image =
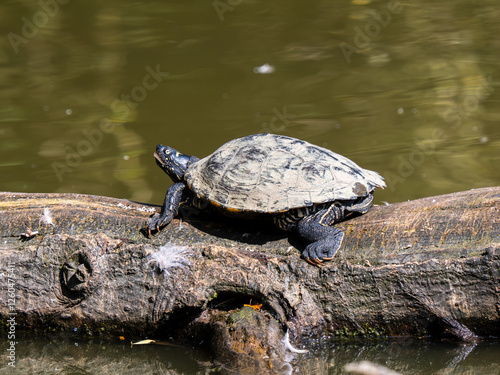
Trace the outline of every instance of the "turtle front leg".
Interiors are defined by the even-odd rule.
[[[151,231],[154,230],[158,231],[162,226],[169,224],[172,220],[177,214],[179,210],[182,200],[183,193],[186,186],[183,182],[179,182],[174,184],[169,187],[165,196],[164,202],[160,213],[157,213],[147,220],[145,228],[148,233],[149,237],[151,237]]]
[[[302,254],[303,258],[311,264],[319,266],[323,261],[327,261],[332,259],[340,247],[345,234],[338,228],[331,227],[333,223],[343,220],[346,216],[344,208],[333,204],[329,207],[319,211],[312,215],[303,218],[297,225],[297,230],[300,236],[309,243],[306,247]]]

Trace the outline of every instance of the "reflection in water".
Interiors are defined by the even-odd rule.
[[[345,374],[344,369],[347,364],[365,361],[384,366],[391,370],[407,375],[422,375],[433,374],[437,375],[466,374],[490,374],[497,373],[500,369],[500,362],[495,360],[495,353],[499,348],[498,343],[466,344],[440,343],[409,339],[395,339],[386,341],[367,343],[330,343],[330,349],[326,349],[329,345],[322,343],[322,349],[310,355],[322,360],[314,360],[310,358],[299,359],[298,363],[301,373],[312,374]]]
[[[160,345],[129,345],[136,339],[110,340],[101,338],[83,339],[76,336],[72,338],[67,335],[52,335],[52,337],[19,337],[16,347],[16,370],[7,373],[27,373],[50,374],[56,373],[127,374],[152,373],[165,374],[205,374],[211,371],[218,372],[218,368],[204,352],[164,343]],[[500,369],[499,353],[500,347],[498,343],[462,344],[428,342],[424,340],[406,339],[394,339],[371,342],[359,343],[337,341],[327,341],[313,344],[309,342],[310,350],[305,354],[295,354],[290,363],[293,373],[308,374],[345,374],[344,368],[347,364],[365,361],[381,365],[399,373],[407,375],[420,375],[497,374]],[[2,352],[7,349],[5,340],[0,343]],[[288,373],[291,368],[282,370]]]

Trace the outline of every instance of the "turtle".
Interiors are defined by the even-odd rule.
[[[175,217],[182,205],[214,209],[225,214],[238,214],[242,217],[261,219],[266,217],[282,230],[295,231],[307,244],[301,255],[310,264],[320,265],[325,261],[333,259],[343,240],[344,233],[332,225],[352,216],[367,213],[373,202],[374,189],[386,187],[383,177],[376,172],[361,168],[351,160],[328,149],[288,136],[267,133],[250,135],[229,141],[203,159],[183,154],[169,146],[157,145],[154,155],[158,165],[174,182],[167,190],[161,212],[155,214],[147,220],[145,228],[150,237],[152,231],[158,231]]]

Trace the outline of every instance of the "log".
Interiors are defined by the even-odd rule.
[[[15,317],[17,329],[43,332],[75,330],[116,335],[172,337],[180,342],[189,337],[200,340],[210,335],[212,351],[220,361],[232,362],[251,371],[265,371],[282,366],[283,348],[277,348],[287,329],[293,341],[320,336],[423,336],[450,337],[468,341],[500,335],[499,313],[500,187],[492,187],[374,207],[366,214],[339,224],[347,235],[334,260],[317,268],[299,258],[303,245],[295,235],[278,231],[266,223],[229,220],[194,211],[183,211],[183,220],[177,219],[150,239],[144,231],[144,222],[160,207],[113,198],[73,194],[54,194],[0,193],[0,262],[5,281],[1,291],[0,318],[3,329],[8,329],[8,319]],[[272,335],[251,334],[257,324],[268,328]]]

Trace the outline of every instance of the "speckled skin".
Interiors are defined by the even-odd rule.
[[[162,211],[148,220],[146,227],[149,232],[169,223],[177,213],[181,203],[199,206],[216,206],[223,212],[258,213],[272,215],[275,225],[286,230],[296,230],[303,239],[310,243],[303,252],[303,257],[311,263],[316,264],[332,259],[342,242],[343,234],[339,229],[330,226],[344,220],[354,213],[366,213],[373,202],[373,192],[376,187],[385,188],[385,182],[379,174],[362,168],[350,160],[327,149],[290,137],[271,134],[257,134],[230,141],[202,160],[183,154],[167,146],[158,145],[155,155],[158,164],[175,182],[167,191]]]

